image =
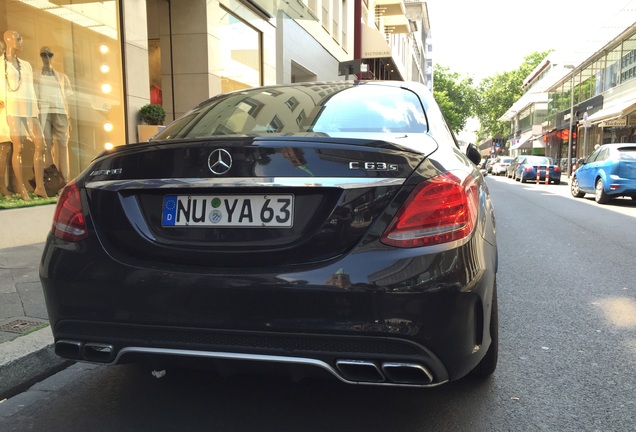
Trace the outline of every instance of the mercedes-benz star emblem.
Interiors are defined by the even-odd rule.
[[[220,175],[227,173],[230,169],[232,165],[232,158],[230,154],[227,150],[223,149],[216,149],[209,155],[208,160],[208,165],[211,172],[215,174]]]

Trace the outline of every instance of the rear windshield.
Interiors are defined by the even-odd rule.
[[[249,136],[274,134],[285,135],[313,133],[332,135],[351,132],[410,133],[426,133],[428,129],[427,120],[419,99],[413,92],[396,87],[369,85],[365,86],[327,85],[303,86],[297,86],[250,89],[217,97],[193,110],[167,127],[154,139],[196,138],[226,135],[245,135]]]
[[[631,161],[636,161],[636,146],[634,147],[627,147],[619,148],[619,154],[620,160]]]
[[[524,162],[525,164],[538,165],[549,165],[553,164],[552,159],[547,157],[528,156]]]

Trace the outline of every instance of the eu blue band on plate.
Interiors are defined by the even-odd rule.
[[[164,195],[163,207],[162,224],[164,226],[173,226],[175,225],[177,210],[177,195]]]

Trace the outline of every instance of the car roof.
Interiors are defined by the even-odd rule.
[[[616,149],[624,147],[631,147],[636,146],[636,143],[609,143],[607,144],[603,144],[601,147],[605,148]]]

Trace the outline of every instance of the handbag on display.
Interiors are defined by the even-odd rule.
[[[57,195],[60,190],[66,185],[66,181],[61,173],[58,169],[54,163],[47,168],[44,169],[43,176],[43,181],[46,193],[50,197]],[[35,177],[29,180],[30,185],[35,189],[36,185]]]

